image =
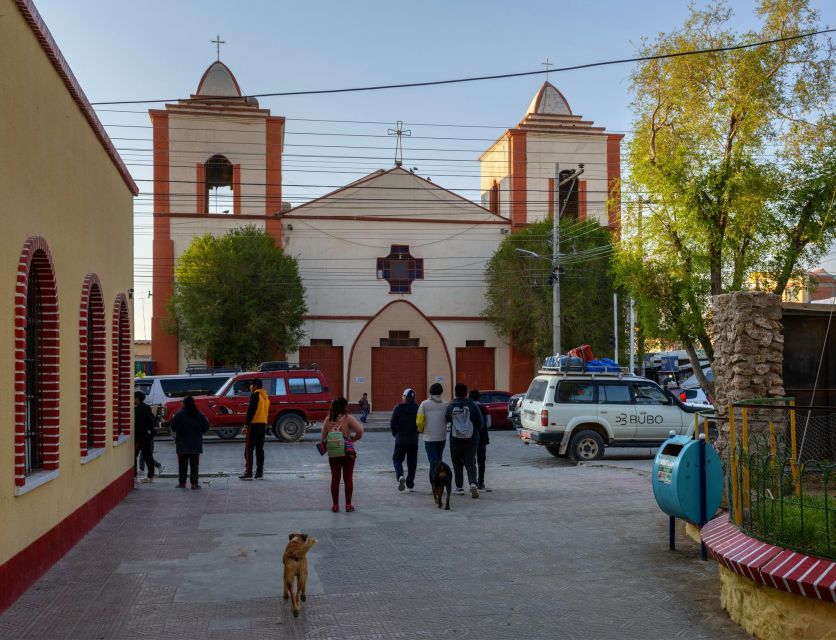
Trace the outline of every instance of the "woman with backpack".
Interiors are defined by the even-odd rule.
[[[332,401],[328,418],[324,421],[321,433],[321,437],[328,455],[331,472],[331,482],[332,512],[339,512],[339,489],[341,475],[345,489],[345,512],[351,512],[355,510],[351,502],[353,491],[353,473],[356,457],[354,443],[361,439],[364,433],[363,428],[359,421],[349,414],[347,399],[340,397]]]
[[[186,488],[187,470],[190,471],[189,476],[192,490],[197,490],[201,488],[198,479],[199,458],[202,451],[203,436],[209,429],[209,424],[206,418],[198,409],[192,396],[188,395],[183,398],[182,409],[175,414],[171,422],[171,429],[175,436],[176,453],[178,458],[179,474],[178,488]]]

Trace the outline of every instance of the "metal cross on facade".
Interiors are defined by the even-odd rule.
[[[220,46],[221,44],[225,44],[225,41],[221,40],[219,35],[216,35],[216,39],[209,41],[212,43],[216,44],[217,50],[217,59],[219,62],[220,58]]]
[[[549,67],[554,66],[555,66],[553,62],[552,64],[547,56],[545,62],[541,63],[546,69],[546,80],[548,83],[549,71]]]
[[[403,149],[402,136],[411,136],[411,130],[403,130],[403,121],[396,121],[396,129],[388,129],[387,135],[396,136],[395,163],[396,167],[401,167],[403,163],[402,157],[403,155]]]

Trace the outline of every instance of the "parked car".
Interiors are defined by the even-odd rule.
[[[679,391],[678,396],[680,401],[686,405],[698,407],[702,409],[713,408],[713,406],[706,394],[699,386],[695,388],[684,388]]]
[[[201,370],[195,369],[190,373],[179,375],[147,376],[134,378],[134,390],[143,392],[146,397],[145,401],[159,418],[161,414],[161,410],[167,401],[189,395],[212,395],[218,392],[235,374],[238,370],[226,370],[206,368]]]
[[[657,447],[673,432],[677,434],[689,434],[693,432],[694,415],[700,409],[685,405],[675,396],[652,381],[641,377],[624,373],[583,373],[544,369],[533,380],[522,403],[520,437],[527,444],[532,443],[544,446],[553,456],[567,455],[574,460],[586,461],[600,459],[608,446],[631,447]]]
[[[511,397],[508,402],[508,418],[511,422],[514,429],[518,430],[521,428],[520,417],[520,413],[521,403],[526,394],[516,394]]]
[[[480,404],[485,407],[491,420],[491,428],[497,429],[502,428],[511,428],[512,424],[508,418],[507,411],[508,402],[511,396],[509,392],[494,390],[480,391]]]
[[[323,419],[328,415],[331,399],[326,379],[319,369],[303,368],[289,365],[283,369],[242,373],[234,376],[214,395],[195,396],[195,401],[199,410],[207,417],[211,431],[223,439],[234,439],[244,425],[249,401],[249,384],[252,379],[259,378],[270,398],[268,420],[276,437],[286,443],[302,439],[308,425]],[[165,420],[170,421],[172,416],[182,407],[182,400],[172,400],[165,403]]]

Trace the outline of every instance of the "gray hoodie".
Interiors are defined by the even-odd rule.
[[[448,403],[437,395],[433,395],[421,403],[418,409],[418,419],[420,422],[422,415],[424,421],[423,440],[429,442],[446,441],[447,431],[447,426],[445,414]]]

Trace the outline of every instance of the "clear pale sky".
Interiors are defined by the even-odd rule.
[[[367,1],[286,1],[147,0],[139,2],[104,0],[35,0],[38,8],[91,102],[188,97],[215,56],[215,46],[209,42],[218,33],[224,41],[220,58],[230,67],[245,93],[314,89],[429,80],[540,69],[546,57],[559,66],[633,56],[642,37],[677,28],[688,15],[685,0],[624,0],[502,2],[495,0],[401,2]],[[392,122],[402,119],[415,137],[405,142],[404,164],[436,182],[478,201],[478,156],[502,130],[517,123],[543,80],[542,76],[448,86],[325,96],[263,98],[260,105],[288,118],[286,143],[299,154],[362,155],[370,160],[285,158],[284,195],[296,204],[376,169],[391,167],[392,139],[356,136],[386,134],[387,125],[293,121],[298,118]],[[573,111],[615,132],[630,130],[629,83],[630,64],[554,74],[549,79],[564,93]],[[149,150],[150,128],[127,128],[114,125],[150,125],[147,105],[124,105],[100,108],[130,110],[137,113],[98,112],[137,180],[151,178]],[[151,183],[142,181],[135,209],[136,334],[139,339],[150,333]],[[729,3],[735,13],[734,26],[740,30],[757,28],[753,2],[736,0]],[[821,24],[836,26],[836,1],[817,0],[811,4],[821,11]],[[309,146],[322,144],[376,146],[384,149],[360,151]],[[484,125],[489,128],[440,127],[417,123]],[[836,254],[831,254],[823,267],[836,271]],[[454,137],[458,140],[418,140],[417,136]],[[468,160],[446,164],[426,157]],[[340,133],[336,136],[316,136],[311,133]],[[316,166],[318,174],[302,169]]]

